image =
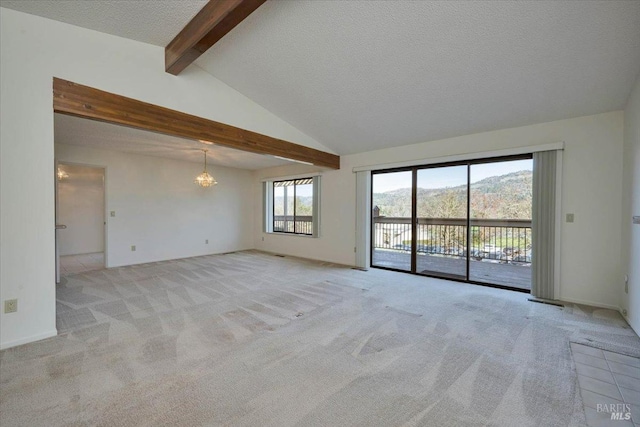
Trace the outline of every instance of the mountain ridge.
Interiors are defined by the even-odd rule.
[[[532,170],[523,170],[502,175],[488,177],[471,184],[471,217],[478,218],[531,219],[532,179]],[[417,208],[419,217],[450,218],[466,218],[466,185],[461,185],[436,189],[417,188]],[[397,217],[411,217],[411,188],[402,188],[373,194],[372,205],[380,208],[380,216]]]

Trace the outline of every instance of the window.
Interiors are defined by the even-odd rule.
[[[532,183],[535,176],[531,153],[512,156],[475,159],[373,171],[371,183],[371,266],[518,290],[530,290],[532,281]]]
[[[265,217],[264,226],[266,232],[273,233],[284,233],[317,237],[319,229],[319,196],[319,176],[313,177],[268,181],[264,183],[265,207]]]

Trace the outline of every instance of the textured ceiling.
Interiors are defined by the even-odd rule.
[[[268,1],[195,62],[199,66],[340,155],[479,132],[599,113],[623,108],[640,68],[640,1],[484,1],[480,2],[382,1]],[[166,45],[204,4],[204,0],[162,1],[1,1],[0,5],[92,29],[158,45]]]
[[[571,1],[497,2],[491,1],[473,2],[276,1],[270,0],[262,6],[195,62],[202,68],[339,154],[346,154],[479,132],[593,114],[623,108],[640,68],[640,1],[575,2]]]
[[[206,145],[199,142],[111,124],[59,114],[55,114],[54,124],[55,136],[55,142],[65,144],[120,151],[136,154],[168,158],[199,163],[203,163],[203,156],[202,149],[208,149],[208,164],[245,169],[257,169],[288,164],[292,162],[265,155],[255,154],[215,145]]]
[[[159,46],[166,46],[191,19],[208,1],[205,0],[56,0],[0,0],[0,6],[102,32]]]

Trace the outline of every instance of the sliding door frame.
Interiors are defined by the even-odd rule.
[[[369,263],[370,267],[380,269],[411,274],[415,275],[478,285],[521,292],[530,294],[530,289],[525,289],[503,285],[470,280],[470,254],[471,228],[470,224],[471,202],[471,166],[481,164],[520,160],[533,159],[533,153],[520,154],[439,163],[375,170],[371,170],[371,179],[370,194],[371,208],[369,213],[370,219],[370,243],[369,247],[370,257]],[[417,273],[417,176],[418,170],[440,168],[454,166],[464,166],[467,165],[467,194],[466,225],[467,231],[466,236],[467,242],[465,279],[459,278],[452,275],[444,275]],[[374,265],[375,223],[373,217],[374,195],[374,175],[381,175],[386,173],[403,172],[411,171],[412,175],[411,204],[411,228],[412,232],[411,251],[411,267],[410,271],[395,268]]]

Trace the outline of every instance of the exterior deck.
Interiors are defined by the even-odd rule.
[[[531,290],[531,267],[529,263],[516,263],[485,259],[479,261],[471,258],[469,266],[469,280],[479,282],[511,287],[520,289]],[[447,255],[434,255],[417,253],[417,272],[423,274],[460,276],[464,279],[466,268],[466,260],[462,257]],[[398,250],[381,249],[375,248],[373,252],[372,262],[374,266],[405,270],[409,271],[411,267],[411,252]]]
[[[469,281],[527,290],[531,289],[531,220],[473,219],[469,222],[471,228],[467,234],[467,221],[459,218],[418,218],[415,229],[416,233],[417,273],[448,278],[466,280],[466,261],[467,243],[469,239],[471,258],[469,264]],[[379,217],[374,210],[372,235],[373,247],[372,265],[406,271],[411,271],[411,246],[413,227],[410,218]],[[312,218],[308,216],[274,216],[274,231],[304,234],[312,234]]]

